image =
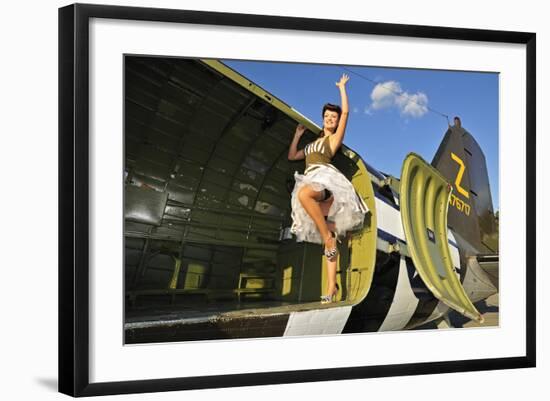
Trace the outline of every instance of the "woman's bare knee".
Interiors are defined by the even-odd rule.
[[[309,188],[305,187],[303,187],[299,190],[298,195],[299,200],[303,202],[304,201],[311,197],[309,191],[310,193]]]
[[[298,194],[298,198],[302,201],[311,199],[316,200],[318,196],[319,192],[314,190],[310,187],[309,186],[305,186],[300,189],[300,190]]]

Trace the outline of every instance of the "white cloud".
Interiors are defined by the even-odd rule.
[[[382,83],[375,86],[371,94],[371,98],[372,102],[371,107],[372,109],[377,110],[385,108],[390,107],[395,104],[397,95],[395,93],[402,93],[402,90],[398,82],[394,81],[389,81]]]
[[[426,94],[419,92],[413,94],[403,91],[399,83],[395,81],[387,81],[376,85],[371,94],[372,104],[364,110],[368,114],[372,114],[372,110],[378,110],[391,107],[397,107],[403,116],[409,116],[417,118],[423,116],[428,110],[427,106],[428,102],[428,98]]]

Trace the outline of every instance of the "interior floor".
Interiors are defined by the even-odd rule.
[[[345,301],[328,304],[322,304],[319,302],[310,302],[298,304],[294,302],[275,301],[238,302],[225,302],[221,304],[174,305],[142,308],[135,310],[127,310],[125,318],[125,324],[129,327],[134,327],[159,322],[165,323],[172,321],[177,321],[181,323],[191,323],[205,321],[222,316],[240,317],[250,315],[278,314],[309,310],[313,307],[317,309],[333,307],[339,307],[349,304]]]

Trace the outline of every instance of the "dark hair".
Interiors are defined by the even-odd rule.
[[[322,113],[322,118],[324,118],[325,111],[327,110],[337,112],[338,116],[340,117],[342,112],[341,108],[339,105],[329,104],[331,103],[327,103],[323,106]]]
[[[338,114],[338,118],[340,118],[342,113],[341,107],[338,105],[333,104],[329,103],[327,103],[323,106],[322,113],[322,118],[324,118],[325,111],[329,110],[330,111],[336,112]],[[324,136],[324,130],[322,130],[319,132],[319,136]]]
[[[454,120],[458,120],[458,122],[461,122],[460,118],[457,116],[456,117],[455,115]]]

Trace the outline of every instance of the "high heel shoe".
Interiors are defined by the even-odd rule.
[[[339,290],[339,286],[336,282],[335,287],[336,285],[336,289],[332,294],[320,296],[322,305],[323,304],[336,302],[336,296]]]

